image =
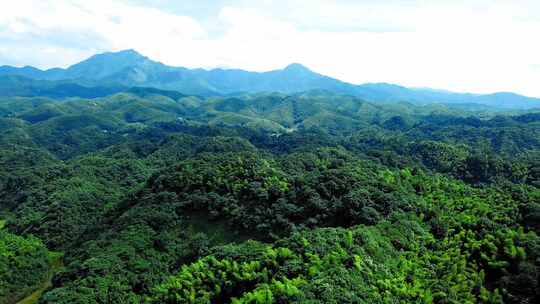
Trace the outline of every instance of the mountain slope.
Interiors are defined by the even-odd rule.
[[[269,92],[295,93],[313,90],[324,90],[334,93],[356,96],[369,101],[383,101],[392,102],[405,101],[423,104],[431,103],[479,104],[502,108],[526,109],[531,108],[540,108],[540,99],[527,97],[511,93],[498,93],[482,95],[449,92],[430,89],[413,89],[387,83],[375,83],[355,85],[316,73],[298,63],[291,64],[283,69],[266,72],[252,72],[235,69],[219,69],[207,70],[168,66],[150,59],[132,50],[119,51],[95,55],[66,69],[57,69],[41,70],[31,67],[18,68],[7,66],[0,67],[0,75],[17,75],[39,80],[64,80],[88,86],[123,86],[128,87],[139,86],[178,91],[184,94],[209,96],[245,93]]]

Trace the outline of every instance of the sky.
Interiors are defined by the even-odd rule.
[[[0,0],[0,65],[33,66],[41,68],[66,67],[97,53],[133,49],[150,58],[169,65],[193,68],[239,68],[252,71],[280,69],[293,62],[300,63],[319,73],[357,84],[371,82],[387,82],[412,87],[428,87],[462,92],[485,93],[508,91],[540,97],[540,1],[536,0],[381,0],[377,1],[357,0],[198,0],[194,1],[144,0]]]

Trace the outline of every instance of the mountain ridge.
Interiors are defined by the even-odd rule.
[[[500,92],[484,94],[458,93],[428,88],[409,88],[399,85],[387,83],[368,83],[357,85],[317,73],[299,63],[292,63],[281,69],[263,72],[256,72],[237,69],[193,69],[169,66],[149,58],[132,49],[115,52],[107,52],[94,55],[65,69],[55,68],[44,70],[29,66],[19,68],[5,65],[0,67],[0,76],[13,75],[21,76],[37,80],[58,81],[69,81],[81,85],[103,87],[117,86],[128,87],[151,87],[163,90],[177,91],[185,94],[207,96],[245,93],[270,92],[295,93],[314,90],[325,90],[335,93],[355,96],[370,101],[400,102],[404,101],[422,104],[433,103],[471,103],[506,108],[540,108],[540,98],[529,97],[509,92]]]

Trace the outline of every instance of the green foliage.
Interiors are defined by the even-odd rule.
[[[239,255],[225,254],[225,260],[216,259],[222,255],[219,249],[212,255],[183,268],[180,272],[158,288],[153,299],[156,303],[243,303],[241,299],[248,299],[254,303],[286,303],[290,302],[327,303],[359,302],[364,303],[408,302],[489,303],[514,302],[520,299],[533,299],[536,295],[537,273],[524,273],[519,269],[531,269],[536,261],[539,239],[534,233],[512,228],[512,214],[516,211],[506,205],[512,201],[494,189],[476,189],[445,178],[411,174],[406,171],[391,173],[392,181],[406,187],[421,184],[426,188],[418,194],[420,218],[405,212],[399,213],[373,226],[359,226],[347,229],[326,228],[302,232],[278,241],[275,250],[284,250],[293,261],[286,260],[283,265],[276,261],[269,264],[267,251],[255,249],[252,255],[244,256],[245,248],[238,247]],[[276,300],[272,284],[285,280],[302,280],[298,290],[289,297]],[[225,292],[222,286],[214,289],[197,285],[210,282],[204,275],[221,278],[220,282],[231,282],[234,294]],[[256,274],[261,275],[252,281],[243,278],[243,267],[255,267],[250,279]],[[224,265],[230,265],[232,274],[218,276]],[[510,282],[518,278],[525,284],[518,287]],[[442,222],[446,229],[443,234],[438,230]],[[190,276],[200,271],[202,277]],[[238,280],[228,281],[229,275]]]
[[[351,96],[337,96],[319,91],[288,96],[278,93],[209,98],[187,97],[169,92],[139,88],[129,92],[93,99],[0,98],[0,213],[7,221],[1,223],[0,253],[5,251],[0,281],[9,302],[29,292],[49,273],[46,248],[65,251],[64,267],[55,274],[50,287],[40,299],[40,303],[481,303],[535,303],[539,300],[540,164],[540,134],[537,114],[495,117],[493,112],[468,112],[444,106],[370,103]]]
[[[39,239],[32,237],[21,237],[10,233],[3,228],[4,223],[0,222],[0,302],[5,303],[10,303],[18,300],[42,282],[49,274],[49,264],[48,251]]]

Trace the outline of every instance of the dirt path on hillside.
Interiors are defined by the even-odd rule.
[[[51,263],[51,269],[46,279],[40,284],[36,290],[27,296],[16,303],[17,304],[36,304],[39,300],[42,295],[52,284],[52,279],[54,275],[63,265],[61,256],[57,256],[59,257],[55,257]]]

